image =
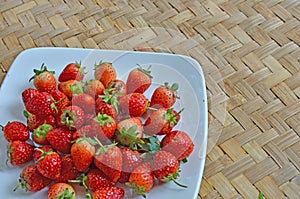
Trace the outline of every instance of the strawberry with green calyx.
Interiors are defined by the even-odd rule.
[[[56,109],[56,113],[57,113],[63,108],[70,105],[70,101],[66,95],[66,94],[62,92],[59,90],[55,90],[50,93],[51,95]]]
[[[133,147],[138,143],[144,143],[142,139],[143,133],[143,128],[141,119],[137,117],[133,117],[120,121],[117,125],[117,130],[115,134],[116,140],[119,143],[124,146],[128,146]]]
[[[72,137],[73,132],[70,130],[64,127],[58,127],[51,130],[46,134],[46,138],[50,144],[53,148],[54,149],[64,154],[69,154],[70,152],[73,138]]]
[[[111,186],[109,187],[102,187],[93,192],[91,193],[93,194],[86,194],[86,198],[89,199],[120,199],[124,198],[124,195],[125,193],[123,189],[119,187],[115,187]]]
[[[125,83],[126,82],[121,81],[123,80],[117,79],[116,80],[110,83],[108,89],[110,92],[111,90],[111,94],[118,93],[119,96],[122,96],[127,94],[127,87]]]
[[[94,163],[96,167],[104,173],[113,183],[117,182],[121,175],[122,167],[122,153],[119,147],[116,146],[116,144],[106,145],[102,145],[100,141],[96,139],[100,147],[96,152],[94,159]]]
[[[43,145],[35,148],[39,148],[40,150],[35,149],[33,153],[33,161],[36,162],[38,161],[43,154],[44,152],[55,151],[51,146],[52,145]]]
[[[194,146],[193,142],[187,133],[177,130],[171,131],[171,132],[162,138],[161,145],[162,149],[171,153],[179,160],[185,160],[192,152],[194,148]]]
[[[150,71],[151,66],[150,66],[146,69],[145,69],[138,65],[138,68],[131,70],[128,76],[126,83],[127,89],[127,94],[136,92],[139,93],[144,93],[150,86],[152,82],[151,69]]]
[[[53,71],[48,71],[46,66],[43,63],[40,69],[40,70],[35,69],[33,70],[35,74],[34,76],[29,79],[29,81],[33,80],[34,81],[33,83],[36,89],[41,92],[46,92],[50,93],[52,90],[56,90],[56,80],[54,76],[55,72]]]
[[[179,98],[177,94],[178,87],[179,87],[177,83],[175,83],[170,86],[169,86],[167,82],[165,84],[155,89],[151,97],[150,104],[151,107],[158,108],[163,108],[161,107],[168,109],[172,107],[175,103],[177,98],[178,100]]]
[[[106,89],[109,85],[112,81],[115,81],[117,76],[116,71],[112,63],[106,62],[104,62],[100,61],[100,63],[95,65],[95,69],[94,74],[95,79],[100,80]]]
[[[84,87],[84,92],[87,94],[91,95],[96,100],[100,94],[101,95],[102,95],[105,88],[104,87],[104,86],[101,81],[100,81],[96,79],[93,79],[87,82],[86,83]]]
[[[81,127],[84,123],[85,114],[83,110],[79,106],[73,105],[65,107],[58,113],[57,121],[57,125],[60,126],[65,126],[71,130],[75,130]]]
[[[16,140],[25,141],[29,139],[29,130],[26,125],[19,121],[11,121],[13,122],[9,122],[4,126],[0,125],[0,126],[2,129],[4,136],[5,139],[9,142]]]
[[[118,98],[121,94],[117,92],[113,92],[114,88],[110,88],[112,89],[106,89],[103,91],[103,95],[99,95],[98,99],[96,101],[96,113],[106,114],[111,116],[115,118],[118,113],[118,109],[119,103]]]
[[[17,140],[10,142],[8,146],[7,153],[8,158],[7,161],[8,161],[14,166],[19,166],[24,164],[32,160],[33,156],[34,148],[34,146],[23,141]]]
[[[74,62],[76,63],[71,63],[67,64],[63,70],[60,74],[57,81],[62,82],[70,80],[76,80],[80,81],[83,80],[85,73],[85,67],[83,67],[81,66],[81,62]]]
[[[27,120],[27,125],[28,129],[32,132],[41,125],[45,124],[44,123],[48,124],[52,126],[55,126],[56,124],[56,120],[54,116],[52,115],[41,116],[37,116],[28,112],[25,109],[23,113],[23,114]]]
[[[120,96],[119,99],[120,108],[122,112],[127,114],[131,116],[132,117],[138,117],[140,116],[147,110],[148,106],[148,101],[144,94],[138,93],[132,93],[124,96]]]
[[[69,81],[61,82],[58,85],[58,90],[62,92],[70,99],[74,96],[73,95],[85,93],[83,91],[83,86],[82,82],[75,80],[67,80]]]
[[[129,177],[129,181],[125,183],[125,185],[133,189],[133,190],[136,194],[141,195],[145,198],[146,197],[146,193],[150,191],[154,184],[154,175],[153,175],[151,167],[150,162],[144,162],[144,163],[135,168],[132,172]]]
[[[153,166],[154,172],[153,170],[154,175],[159,181],[163,182],[167,182],[172,181],[179,186],[184,188],[188,188],[187,187],[186,185],[183,185],[176,181],[176,180],[179,176],[179,163],[177,159],[174,155],[169,152],[161,150],[155,154],[153,161]]]
[[[78,171],[83,172],[87,170],[90,166],[92,164],[93,158],[95,154],[95,149],[94,145],[96,144],[94,140],[90,138],[82,137],[83,138],[79,138],[74,141],[71,148],[71,158],[73,159],[75,167],[76,167]]]
[[[62,182],[58,182],[60,183],[55,183],[50,186],[47,193],[48,199],[75,199],[76,197],[75,191],[73,187],[70,184]]]
[[[40,158],[36,161],[37,168],[40,173],[44,176],[50,179],[54,180],[58,178],[60,174],[61,170],[61,159],[60,155],[56,152],[49,150],[51,151],[46,152],[40,149],[41,148],[37,148],[34,150],[39,150],[42,154]]]
[[[43,145],[49,144],[48,140],[46,139],[46,135],[49,131],[53,129],[53,126],[45,123],[41,125],[34,130],[32,134],[32,138],[34,142],[38,144]]]
[[[17,186],[15,187],[13,191],[15,191],[19,188],[21,188],[25,190],[26,191],[34,192],[39,191],[48,186],[52,181],[52,180],[41,175],[37,169],[36,165],[28,165],[30,166],[26,166],[22,171],[19,178],[19,182]]]
[[[170,133],[175,126],[176,126],[180,119],[180,115],[183,110],[183,109],[178,112],[171,108],[170,109],[160,108],[152,113],[146,120],[144,126],[144,133],[148,135],[164,135]]]
[[[113,136],[116,129],[116,122],[114,118],[106,114],[102,114],[98,113],[98,115],[92,120],[91,125],[91,131],[95,133],[96,137],[102,141],[105,141]]]

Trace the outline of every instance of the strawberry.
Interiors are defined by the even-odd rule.
[[[80,107],[85,113],[94,113],[95,111],[95,98],[88,94],[78,94],[74,96],[73,96],[71,101],[73,106],[75,105]]]
[[[138,167],[142,162],[144,160],[140,157],[140,153],[138,151],[134,151],[128,148],[124,148],[120,151],[122,151],[123,164],[122,169],[121,176],[119,180],[117,180],[121,183],[124,183],[128,181],[130,174],[134,168]]]
[[[116,122],[114,118],[108,115],[99,113],[93,120],[91,123],[91,131],[95,133],[95,134],[101,141],[105,141],[113,136],[116,129]]]
[[[176,98],[180,98],[177,95],[178,85],[179,84],[175,83],[170,87],[167,82],[165,84],[155,89],[151,97],[150,104],[151,107],[158,108],[166,108],[168,109],[173,106],[176,101]]]
[[[46,139],[46,135],[49,131],[53,129],[53,126],[52,126],[48,124],[45,123],[43,124],[38,127],[33,131],[32,136],[33,141],[38,144],[43,145],[49,144],[48,140]]]
[[[40,92],[32,97],[25,105],[26,110],[32,114],[36,115],[40,117],[44,117],[49,115],[53,115],[55,112],[55,105],[52,100],[50,94],[46,92]]]
[[[14,189],[15,192],[20,187],[26,191],[35,192],[41,190],[46,187],[50,184],[52,180],[41,175],[37,169],[36,165],[28,165],[30,166],[26,166],[22,171],[19,178],[19,182],[17,186]]]
[[[34,146],[23,141],[16,140],[9,143],[7,153],[8,155],[8,161],[14,166],[19,166],[24,164],[32,160],[33,156],[34,148]]]
[[[69,81],[60,82],[58,85],[58,90],[62,92],[70,99],[71,99],[73,95],[78,94],[84,93],[83,92],[83,87],[81,82],[76,80],[67,80]]]
[[[48,190],[47,194],[48,198],[49,199],[75,199],[75,195],[76,196],[74,188],[69,184],[62,182],[57,182],[59,183],[52,184]]]
[[[153,170],[154,175],[159,181],[163,182],[167,182],[172,181],[176,183],[178,185],[186,188],[186,186],[179,183],[175,180],[179,177],[179,163],[177,159],[174,155],[169,152],[161,150],[155,154],[153,161],[153,166],[154,172]]]
[[[91,198],[94,199],[122,199],[124,197],[124,193],[125,193],[123,189],[119,187],[103,187],[96,190],[97,191],[92,192]]]
[[[61,159],[60,155],[56,152],[50,150],[47,152],[44,151],[38,148],[35,149],[38,150],[42,152],[42,154],[40,158],[36,161],[37,168],[40,173],[44,176],[50,179],[54,180],[58,178],[60,174],[61,170]]]
[[[148,105],[148,101],[146,97],[143,94],[139,93],[132,93],[124,96],[120,96],[119,101],[120,105],[120,109],[125,113],[130,115],[132,117],[137,117],[142,115],[147,109]]]
[[[178,130],[174,130],[168,134],[162,139],[161,144],[162,149],[171,153],[178,159],[176,160],[183,160],[187,158],[192,152],[194,148],[194,146],[193,142],[187,133]]]
[[[111,116],[115,118],[118,113],[118,107],[119,103],[117,97],[118,97],[118,93],[113,93],[113,94],[110,92],[111,90],[106,89],[103,91],[103,95],[99,95],[99,97],[96,101],[95,107],[96,111],[96,113],[106,114]]]
[[[133,189],[136,194],[141,195],[145,198],[146,196],[145,194],[150,191],[150,190],[153,186],[154,182],[154,176],[152,172],[150,162],[144,162],[133,170],[129,177],[129,182],[125,183],[126,185],[127,186]]]
[[[68,181],[76,179],[79,174],[79,172],[75,166],[73,159],[68,155],[66,155],[61,158],[61,171],[59,177],[55,179],[55,182],[68,182]]]
[[[94,165],[100,170],[115,184],[120,177],[122,168],[122,153],[120,149],[115,144],[103,146],[100,142],[98,143],[102,145],[101,146],[96,152],[94,159]]]
[[[90,125],[92,121],[96,116],[96,114],[94,113],[86,113],[85,116],[84,121],[84,125]]]
[[[63,108],[70,105],[70,101],[66,95],[66,94],[62,92],[59,90],[55,90],[50,93],[52,97],[57,110],[55,111],[58,112]]]
[[[71,130],[75,130],[81,127],[84,123],[85,114],[83,110],[79,106],[73,105],[65,107],[58,113],[57,121],[57,125],[60,126],[65,126]]]
[[[77,63],[71,63],[67,64],[63,70],[60,74],[57,81],[62,82],[70,80],[76,80],[80,81],[83,80],[85,72],[85,67],[83,67],[82,68],[81,63],[75,62]]]
[[[140,65],[139,67],[132,70],[130,72],[127,79],[126,83],[127,89],[127,94],[136,92],[139,93],[144,93],[150,86],[152,82],[152,78],[150,69],[150,65],[147,69],[143,69]]]
[[[17,121],[11,121],[13,122],[8,122],[5,126],[1,126],[0,124],[0,127],[2,127],[2,130],[4,134],[4,138],[9,142],[16,140],[25,141],[29,139],[29,130],[26,125],[21,122]]]
[[[141,139],[143,135],[143,128],[141,119],[137,117],[133,117],[120,121],[117,125],[116,138],[117,142],[118,142],[123,145],[126,146],[134,147],[135,144],[143,142]]]
[[[58,127],[51,130],[46,134],[46,138],[50,144],[53,148],[54,149],[64,154],[69,154],[71,149],[72,135],[72,131],[71,131],[66,128],[62,127]]]
[[[27,88],[22,92],[21,96],[22,94],[22,100],[25,105],[34,95],[35,95],[39,93],[39,91],[33,88]]]
[[[96,99],[97,99],[99,95],[102,95],[105,88],[104,87],[104,86],[100,80],[94,79],[89,81],[88,81],[85,86],[84,89],[85,93],[90,95]]]
[[[176,126],[178,122],[180,119],[180,114],[182,110],[177,113],[175,110],[171,109],[160,108],[152,113],[146,120],[144,126],[144,133],[148,135],[161,135],[168,134],[172,130],[174,126]]]
[[[83,172],[87,170],[91,164],[93,160],[93,157],[95,153],[95,148],[91,139],[82,137],[84,138],[78,138],[73,144],[71,148],[71,158],[73,159],[75,167],[76,167],[78,171]]]
[[[34,162],[37,162],[39,158],[43,155],[43,152],[55,151],[54,150],[50,145],[45,145],[37,147],[38,149],[35,149],[33,153],[33,158]],[[38,150],[39,148],[41,150]]]
[[[108,179],[108,178],[103,172],[96,168],[92,168],[94,169],[89,170],[85,178],[85,182],[84,183],[90,191],[95,191],[100,188],[105,187],[113,186],[114,184],[113,182]]]
[[[56,125],[56,121],[54,116],[52,115],[41,116],[37,116],[26,111],[24,111],[24,116],[26,117],[27,121],[27,126],[30,131],[33,131],[41,125],[45,123],[51,125],[51,126],[55,126]]]
[[[104,62],[100,62],[99,64],[95,66],[95,70],[94,75],[95,79],[100,80],[106,89],[109,85],[112,81],[116,80],[117,75],[115,69],[112,65],[112,63]]]
[[[126,95],[127,93],[127,87],[125,83],[126,82],[121,81],[123,80],[117,79],[113,81],[112,81],[109,86],[108,89],[112,91],[111,93],[113,94],[114,93],[118,93],[118,95],[123,96],[121,95]]]
[[[29,81],[33,80],[34,81],[33,83],[36,89],[41,92],[48,92],[50,93],[51,91],[56,89],[56,80],[54,76],[55,71],[48,71],[46,66],[43,63],[40,69],[41,70],[34,69],[35,76],[31,77]]]

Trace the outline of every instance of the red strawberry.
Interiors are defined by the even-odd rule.
[[[141,119],[137,117],[133,117],[121,121],[117,124],[116,139],[119,143],[125,146],[128,146],[133,147],[135,144],[143,142],[141,139],[143,135],[143,128]]]
[[[87,174],[85,179],[85,183],[87,187],[90,191],[95,191],[100,188],[112,186],[114,185],[114,183],[108,179],[108,178],[103,172],[96,168],[92,168],[94,169],[89,170]]]
[[[47,152],[43,151],[42,150],[37,148],[38,151],[39,149],[42,153],[41,157],[36,161],[37,168],[40,173],[44,176],[50,179],[54,180],[58,178],[60,174],[61,170],[61,158],[59,154],[50,150],[50,151]]]
[[[194,148],[194,146],[193,142],[187,133],[178,130],[174,130],[166,135],[162,140],[161,142],[161,146],[164,151],[167,151],[171,153],[179,160],[183,160],[189,156],[192,152]]]
[[[71,149],[72,135],[72,131],[71,131],[66,128],[62,127],[58,127],[51,130],[46,134],[46,138],[50,144],[53,148],[54,149],[64,154],[69,154]]]
[[[63,182],[59,182],[59,183],[52,184],[48,190],[47,194],[48,198],[49,199],[75,199],[76,196],[74,188],[69,184]]]
[[[156,153],[153,160],[153,167],[154,171],[153,172],[155,176],[159,181],[164,182],[174,181],[177,185],[187,188],[185,187],[187,186],[179,184],[176,180],[178,178],[179,174],[179,169],[178,171],[179,165],[179,163],[175,156],[169,152],[161,150]]]
[[[99,113],[93,120],[91,124],[91,131],[95,133],[95,134],[101,141],[105,141],[113,136],[116,129],[116,122],[114,118],[108,115]]]
[[[178,85],[179,84],[175,83],[171,86],[172,87],[168,86],[168,83],[165,83],[165,84],[157,88],[156,88],[151,97],[150,104],[151,107],[157,108],[161,108],[163,107],[168,109],[173,106],[176,101],[176,98],[180,98],[177,95]]]
[[[56,125],[56,121],[54,116],[52,115],[41,116],[37,116],[33,114],[29,113],[26,111],[24,111],[24,116],[26,117],[27,121],[27,126],[30,131],[33,131],[41,125],[45,123],[51,125],[51,126],[55,126]]]
[[[112,63],[104,62],[100,62],[99,64],[95,66],[95,70],[94,75],[95,79],[100,80],[106,89],[109,85],[112,81],[116,80],[117,75],[115,69],[112,65]]]
[[[68,181],[76,179],[79,174],[79,172],[75,166],[73,159],[68,155],[66,155],[61,158],[61,172],[58,178],[55,179],[55,182],[68,182]]]
[[[144,126],[144,133],[148,135],[161,135],[168,134],[172,130],[174,126],[176,126],[180,118],[180,115],[181,111],[177,113],[175,110],[171,109],[160,108],[152,113],[146,120]]]
[[[58,111],[65,107],[70,105],[70,101],[66,95],[66,94],[62,92],[59,90],[55,90],[50,93],[52,97],[57,110],[56,112],[60,112]]]
[[[94,199],[122,199],[124,196],[124,190],[122,188],[116,187],[102,187],[104,188],[100,188],[93,192],[91,198]]]
[[[73,159],[75,167],[76,167],[78,171],[83,172],[87,170],[91,164],[93,160],[93,156],[95,155],[95,147],[94,147],[91,139],[85,138],[78,138],[73,144],[71,148],[71,158]]]
[[[83,88],[82,83],[76,80],[67,80],[69,81],[61,82],[58,84],[58,90],[62,92],[70,99],[71,99],[73,95],[78,94],[84,93],[83,92]]]
[[[75,105],[71,105],[71,106],[64,107],[58,114],[57,121],[57,125],[60,126],[65,126],[71,130],[75,130],[80,128],[84,123],[85,115],[84,111],[80,107]]]
[[[103,92],[104,95],[100,95],[96,102],[95,107],[97,115],[98,113],[105,114],[109,115],[115,118],[118,112],[118,107],[119,103],[117,99],[118,96],[117,93],[112,94],[111,95],[110,90],[105,89]]]
[[[148,105],[148,101],[146,97],[143,94],[139,93],[132,93],[127,95],[119,97],[120,108],[124,113],[128,114],[132,117],[137,117],[142,115],[147,109]]]
[[[39,158],[43,155],[43,152],[55,151],[54,150],[50,145],[44,145],[39,147],[38,148],[38,149],[35,149],[33,153],[33,158],[34,162],[37,162]],[[41,150],[38,150],[39,148]]]
[[[22,100],[25,105],[34,95],[35,95],[39,93],[39,91],[33,88],[29,88],[25,89],[22,93]]]
[[[150,190],[153,186],[154,182],[154,176],[152,172],[150,162],[146,162],[137,167],[133,170],[129,177],[129,182],[125,183],[128,187],[132,188],[136,194],[141,195],[144,197],[146,197],[146,195],[145,194],[150,191]]]
[[[96,135],[91,131],[91,125],[86,125],[84,126],[83,126],[76,131],[74,132],[72,136],[73,140],[75,140],[79,138],[86,137],[92,137]]]
[[[80,81],[83,80],[85,72],[85,67],[83,67],[82,68],[81,63],[71,63],[67,64],[63,70],[60,74],[57,81],[62,82],[70,80],[76,80]]]
[[[49,115],[53,115],[55,112],[55,105],[52,100],[50,94],[46,92],[40,92],[39,94],[35,95],[25,104],[26,110],[32,114],[36,115],[40,117],[44,117]]]
[[[73,96],[71,101],[73,106],[75,105],[80,107],[86,113],[95,113],[95,98],[88,94],[78,94],[74,96]]]
[[[94,158],[94,163],[96,167],[100,170],[115,184],[120,177],[122,168],[122,154],[121,149],[114,145],[105,145],[107,146],[103,146],[98,149]]]
[[[102,95],[105,88],[104,87],[104,86],[100,80],[94,79],[89,81],[88,81],[85,86],[85,93],[86,93],[94,97],[94,99],[97,99],[99,95]]]
[[[43,63],[40,69],[41,70],[34,69],[34,71],[35,75],[29,79],[34,81],[33,83],[36,89],[41,92],[48,92],[50,93],[51,91],[56,89],[56,80],[54,76],[55,71],[48,71],[46,66]]]
[[[32,134],[32,138],[35,142],[36,143],[42,145],[50,144],[49,143],[47,139],[46,140],[46,135],[49,131],[53,129],[53,126],[52,126],[48,124],[45,123],[41,125],[34,130]]]
[[[118,93],[118,95],[123,96],[121,95],[126,95],[127,93],[127,88],[126,84],[121,80],[117,79],[115,81],[111,82],[109,86],[109,91],[110,89],[112,94],[114,93]]]
[[[85,125],[90,125],[92,121],[96,116],[96,114],[94,113],[87,113],[86,115],[85,113],[84,124]]]
[[[33,156],[34,146],[23,141],[16,140],[14,141],[13,141],[9,144],[7,152],[8,154],[8,159],[13,166],[19,166],[24,164],[32,160]]]
[[[20,187],[24,189],[26,191],[34,192],[39,191],[46,187],[50,184],[52,180],[41,175],[37,169],[36,165],[28,165],[30,166],[26,166],[22,171],[20,175],[19,182],[19,184],[15,187],[14,191],[15,191]]]
[[[144,93],[150,86],[152,82],[152,76],[150,75],[151,71],[149,66],[147,69],[143,69],[140,65],[139,67],[132,70],[129,74],[126,82],[127,88],[127,93],[133,93],[135,92],[140,93]]]
[[[133,169],[137,167],[141,164],[143,160],[140,156],[140,154],[138,151],[134,151],[128,148],[123,148],[122,151],[123,163],[121,176],[119,180],[120,183],[124,183],[128,181],[129,179],[130,174],[133,170]]]
[[[17,121],[11,121],[13,122],[8,122],[5,126],[1,126],[4,134],[5,139],[9,142],[16,140],[25,141],[29,139],[29,130],[26,125],[21,122]]]

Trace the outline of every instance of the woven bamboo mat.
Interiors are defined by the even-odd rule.
[[[6,1],[0,0],[0,80],[2,81],[16,55],[25,49],[46,46],[135,50],[177,53],[192,56],[202,65],[205,74],[209,104],[209,135],[208,150],[204,175],[198,198],[257,198],[260,191],[268,198],[300,198],[300,47],[300,0],[127,0],[64,0],[23,0]]]

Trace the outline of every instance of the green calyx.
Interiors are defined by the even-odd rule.
[[[74,84],[70,86],[71,92],[72,90],[72,95],[75,96],[73,95],[83,94],[84,93],[83,89],[82,82],[78,82],[74,83]]]
[[[75,195],[75,193],[71,191],[67,188],[66,188],[62,194],[56,197],[56,199],[73,199]]]
[[[154,78],[151,76],[151,71],[150,68],[151,70],[151,65],[149,65],[147,69],[143,68],[142,68],[139,64],[137,69],[142,72],[150,78]]]
[[[117,112],[118,110],[119,102],[117,98],[122,95],[120,92],[115,92],[116,90],[116,88],[108,88],[110,89],[106,89],[103,91],[103,95],[98,96],[104,101],[104,102],[112,105]]]
[[[117,136],[117,140],[124,145],[127,146],[132,149],[136,149],[138,147],[135,145],[139,144],[143,144],[145,143],[142,139],[137,137],[139,134],[138,130],[137,132],[138,127],[136,124],[135,126],[131,126],[127,131],[125,128],[122,128],[121,132],[118,131]]]
[[[34,77],[33,75],[29,80],[29,82],[33,80],[33,79],[39,75],[44,72],[47,72],[51,74],[55,74],[55,71],[48,71],[46,65],[45,67],[44,62],[41,66],[40,70],[35,69],[33,70],[35,74],[34,73]]]
[[[118,143],[113,143],[109,145],[103,145],[100,140],[96,137],[94,137],[94,139],[99,146],[100,146],[98,150],[96,151],[95,155],[99,155],[105,153],[110,149],[114,148]]]
[[[174,114],[173,109],[174,108],[170,108],[170,110],[169,108],[165,114],[164,113],[164,118],[168,121],[169,121],[171,127],[173,127],[178,123],[178,119],[177,116],[179,116],[184,109],[182,109],[178,112]]]
[[[44,159],[45,156],[50,155],[54,153],[51,149],[47,152],[39,148],[35,148],[34,150],[40,151],[42,153],[41,156],[36,162],[37,163],[43,159]]]
[[[179,177],[179,172],[181,172],[177,169],[175,173],[171,174],[167,174],[169,175],[161,179],[162,182],[167,182],[172,181],[177,185],[184,188],[187,188],[187,186],[180,183],[175,180]]]
[[[45,137],[47,132],[51,130],[52,128],[52,126],[46,123],[45,123],[41,125],[33,131],[33,134],[36,136],[41,137]]]
[[[145,187],[143,186],[140,187],[136,186],[134,182],[130,183],[131,182],[126,182],[125,185],[130,188],[137,194],[143,196],[145,199],[146,197]]]
[[[62,110],[63,114],[61,116],[61,124],[64,124],[69,128],[75,127],[75,121],[79,120],[78,119],[77,116],[76,118],[74,113],[73,113],[68,109],[64,110]]]
[[[166,82],[164,84],[165,87],[171,89],[174,93],[174,94],[177,99],[181,99],[180,98],[177,94],[177,92],[179,88],[179,84],[177,83],[173,83],[170,87],[169,84],[170,83]]]
[[[98,113],[98,115],[94,118],[94,122],[95,120],[98,124],[99,123],[100,126],[103,126],[107,123],[111,123],[113,122],[112,117],[106,114],[104,114]]]

